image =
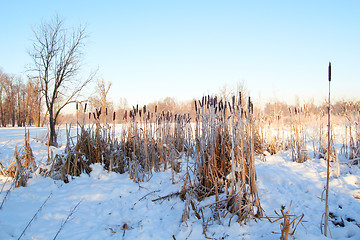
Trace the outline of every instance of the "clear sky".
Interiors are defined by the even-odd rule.
[[[360,1],[320,1],[255,1],[170,0],[166,1],[138,0],[126,1],[89,1],[57,0],[51,1],[5,0],[1,2],[0,27],[0,67],[7,73],[25,75],[25,66],[32,62],[27,52],[31,47],[33,34],[30,28],[50,19],[57,14],[65,20],[65,25],[71,27],[81,24],[86,25],[89,37],[86,44],[84,60],[84,72],[99,68],[98,76],[112,82],[111,98],[116,103],[120,97],[128,99],[130,104],[142,104],[170,96],[182,101],[210,93],[217,93],[221,87],[235,88],[239,83],[243,83],[253,96],[263,102],[276,99],[293,103],[295,99],[322,101],[327,95],[327,67],[330,60],[333,67],[332,93],[335,99],[359,99],[360,87]]]

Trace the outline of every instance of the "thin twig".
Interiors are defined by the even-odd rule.
[[[25,228],[19,237],[18,240],[21,239],[22,235],[23,236],[27,229],[35,218],[36,218],[37,214],[41,211],[42,208],[50,198],[52,195],[52,191],[47,198],[43,203],[38,210],[34,215]]]
[[[8,181],[9,177],[8,175],[1,189],[0,194],[2,193],[5,186]]]
[[[7,198],[10,193],[11,189],[15,186],[15,182],[14,181],[11,185],[9,190],[7,191],[5,196],[1,204],[0,209],[1,210]]]
[[[65,220],[61,225],[58,231],[53,239],[54,240],[56,239],[59,233],[60,233],[64,226],[75,211],[76,209],[80,204],[83,200],[80,200],[70,212],[66,219]]]
[[[165,196],[152,200],[152,202],[153,202],[164,199],[169,198],[176,196],[177,196],[181,193],[179,192],[176,192],[169,194]]]
[[[134,203],[134,206],[139,202],[141,201],[149,195],[157,192],[160,192],[160,190],[157,190],[153,191],[140,198],[138,201]]]

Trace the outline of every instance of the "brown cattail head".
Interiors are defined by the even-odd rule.
[[[85,114],[87,107],[87,103],[85,103],[84,112]]]
[[[239,102],[238,103],[241,108],[242,104],[242,95],[240,91],[239,94],[239,101],[238,99]]]
[[[145,104],[143,107],[143,113],[146,114],[147,110],[146,112],[147,109]]]
[[[76,110],[78,110],[78,102],[76,102]]]
[[[155,113],[157,113],[157,105],[155,105]]]
[[[197,101],[196,100],[194,101],[195,107],[195,113],[197,113]]]
[[[127,111],[126,109],[124,115],[123,119],[127,120]]]
[[[234,111],[235,108],[235,95],[233,95],[232,98],[232,107]]]
[[[89,121],[91,118],[91,112],[89,112]]]
[[[115,121],[116,117],[116,112],[113,112],[113,121]]]
[[[331,62],[329,62],[328,71],[328,80],[330,83],[331,79]]]
[[[106,117],[108,114],[108,108],[107,107],[105,108],[106,112]]]

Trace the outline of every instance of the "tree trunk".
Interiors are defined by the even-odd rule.
[[[12,115],[12,127],[15,127],[16,119],[16,115],[15,110],[13,110]]]
[[[57,137],[55,129],[56,123],[56,119],[54,119],[52,110],[50,111],[49,112],[49,142],[49,146],[53,146],[57,147],[58,146],[57,141]]]
[[[40,127],[41,119],[41,98],[39,98],[38,103],[38,107],[37,105],[38,109],[37,107],[38,114],[37,125],[37,127]]]

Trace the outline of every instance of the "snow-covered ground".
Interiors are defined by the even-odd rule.
[[[12,181],[0,175],[0,203],[4,204],[0,212],[0,239],[43,239],[103,239],[205,239],[203,222],[192,215],[187,222],[180,222],[186,204],[177,196],[155,201],[151,200],[179,191],[183,184],[184,171],[176,175],[176,183],[172,184],[171,170],[155,173],[148,182],[134,183],[127,174],[118,174],[106,171],[99,165],[92,165],[93,170],[90,175],[84,174],[75,178],[67,184],[37,175],[30,179],[27,186],[9,190]],[[290,152],[285,152],[267,157],[266,161],[256,160],[257,183],[261,204],[267,216],[276,216],[274,209],[279,213],[282,206],[288,207],[291,201],[291,213],[297,216],[304,214],[303,222],[297,227],[294,237],[298,239],[327,239],[321,234],[320,225],[325,206],[321,199],[326,179],[326,164],[324,160],[313,159],[301,164],[292,162]],[[330,183],[329,207],[331,214],[330,220],[344,226],[337,226],[330,222],[331,237],[335,239],[360,239],[360,167],[340,164],[341,174],[338,178],[332,177]],[[206,236],[215,239],[280,239],[280,221],[271,224],[267,219],[250,220],[244,224],[237,224],[233,218],[229,226],[230,215],[218,222],[208,222]],[[9,164],[13,155],[15,145],[23,146],[24,128],[0,128],[0,160],[3,165]],[[44,144],[47,128],[30,128],[31,146],[37,162],[44,162],[47,157],[47,148]],[[209,198],[200,203],[200,207],[212,203],[215,199]],[[64,140],[64,128],[60,132],[60,139]],[[60,152],[64,149],[61,147],[54,152]]]

